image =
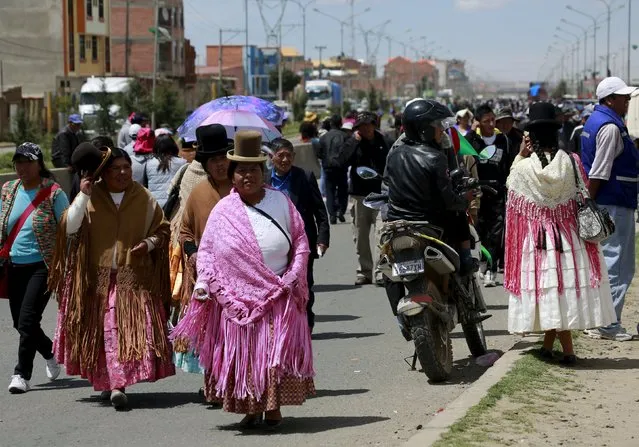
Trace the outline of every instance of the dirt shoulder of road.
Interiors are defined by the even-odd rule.
[[[639,426],[636,414],[639,404],[639,338],[626,342],[595,340],[576,334],[575,349],[579,361],[576,367],[563,367],[556,361],[548,363],[537,357],[535,349],[524,352],[511,371],[497,384],[491,388],[486,396],[433,445],[440,447],[485,446],[635,446],[639,445]],[[639,284],[634,285],[627,296],[624,311],[624,321],[628,331],[634,333],[639,322]],[[556,359],[560,358],[560,352],[556,352]]]

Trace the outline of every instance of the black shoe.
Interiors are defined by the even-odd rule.
[[[553,359],[553,354],[552,350],[549,350],[544,347],[541,347],[538,352],[539,356],[544,359],[549,359],[547,360]]]
[[[362,277],[358,277],[355,282],[355,285],[359,285],[357,286],[372,284],[372,280],[370,278]]]
[[[577,359],[575,355],[571,355],[564,355],[563,359],[560,360],[559,363],[566,366],[573,366],[577,364]]]
[[[338,218],[341,223],[345,223],[346,221],[345,216],[342,214],[341,213],[338,217]]]
[[[331,216],[330,219],[330,223],[331,225],[335,225],[337,222],[337,218],[335,216]]]

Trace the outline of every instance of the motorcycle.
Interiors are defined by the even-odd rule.
[[[460,276],[460,255],[441,239],[445,230],[426,221],[400,221],[384,222],[381,228],[379,270],[390,281],[403,284],[409,293],[398,302],[397,315],[402,333],[407,341],[414,341],[415,348],[410,369],[414,370],[418,359],[427,377],[434,383],[448,380],[452,369],[452,345],[450,333],[460,322],[471,354],[476,357],[486,354],[487,348],[482,322],[490,318],[476,273]],[[450,173],[458,195],[470,190],[478,190],[497,193],[491,186],[479,184],[477,179],[464,177],[463,171],[457,169]],[[383,221],[388,200],[387,195],[373,193],[366,197],[364,205],[381,211]],[[469,219],[471,238],[472,256],[480,263],[480,245],[479,238],[471,219]],[[379,177],[378,173],[370,168],[359,167],[356,172],[363,180]]]

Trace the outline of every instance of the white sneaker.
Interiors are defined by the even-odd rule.
[[[626,331],[623,327],[619,332],[615,333],[611,333],[599,330],[600,329],[592,329],[584,330],[584,334],[589,337],[595,339],[603,339],[620,342],[629,341],[633,340],[633,336]]]
[[[8,389],[12,394],[20,394],[25,393],[30,390],[30,386],[29,381],[24,379],[21,375],[13,375]]]
[[[61,368],[54,356],[50,359],[46,360],[46,374],[50,381],[53,381],[57,379],[61,371]]]
[[[484,287],[495,287],[496,285],[493,272],[489,270],[489,272],[488,270],[484,276],[484,278],[483,283]]]
[[[121,391],[116,389],[111,391],[111,395],[110,398],[112,406],[117,410],[125,409],[128,404],[128,399],[125,393]]]

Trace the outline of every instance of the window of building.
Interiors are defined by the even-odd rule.
[[[97,36],[92,36],[91,40],[92,58],[92,62],[97,62],[98,60],[98,48],[99,50]]]
[[[75,55],[74,34],[73,29],[74,7],[74,0],[68,0],[67,7],[67,21],[68,43],[68,54],[69,58],[68,63],[68,68],[70,72],[75,72]]]
[[[98,14],[99,20],[103,22],[104,20],[104,0],[98,0]]]
[[[109,37],[105,37],[105,42],[104,46],[105,56],[104,55],[105,61],[105,72],[110,73],[111,71],[110,50],[110,39]]]
[[[93,5],[92,0],[86,0],[86,11],[87,19],[92,20],[93,14]]]
[[[81,62],[87,61],[86,60],[86,45],[85,36],[80,34],[79,39],[79,57]]]

